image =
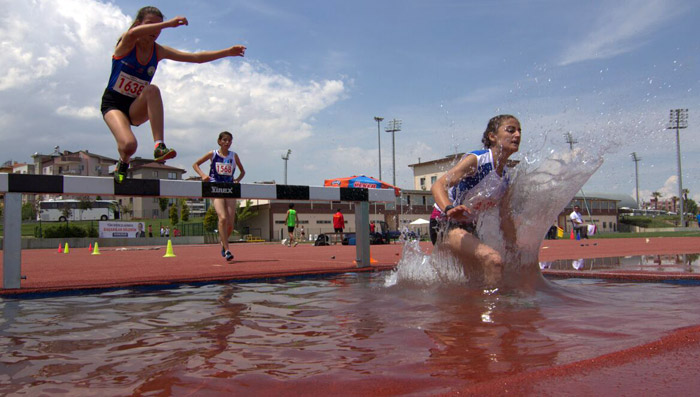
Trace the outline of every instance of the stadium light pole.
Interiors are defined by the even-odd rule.
[[[685,129],[688,125],[687,121],[688,117],[688,109],[670,109],[669,126],[667,129],[675,129],[676,131],[677,166],[678,170],[678,194],[680,206],[679,210],[680,218],[680,227],[684,227],[684,207],[683,196],[682,179],[680,145],[680,129]]]
[[[632,158],[635,163],[635,169],[636,189],[636,199],[639,211],[640,209],[641,211],[641,207],[639,199],[639,189],[638,168],[638,162],[641,161],[641,158],[637,156],[636,152],[632,152],[634,153],[631,153]]]
[[[392,183],[395,187],[396,185],[395,158],[395,133],[401,131],[402,120],[392,119],[388,124],[385,130],[387,132],[391,132],[392,136],[392,168],[393,176]]]
[[[288,149],[286,155],[282,155],[281,157],[284,161],[284,184],[287,185],[287,165],[291,152],[292,152],[291,149]]]
[[[375,116],[374,119],[377,123],[378,133],[378,154],[379,174],[379,180],[382,180],[381,159],[381,149],[380,128],[380,123],[385,119],[382,117]]]
[[[392,119],[388,124],[385,130],[387,132],[391,132],[392,136],[392,169],[393,177],[392,182],[393,186],[396,186],[395,146],[395,133],[401,131],[401,126],[402,120]],[[395,217],[396,229],[400,231],[400,225],[399,212],[395,207]],[[399,197],[395,203],[402,206],[401,197]]]

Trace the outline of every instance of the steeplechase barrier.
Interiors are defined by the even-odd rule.
[[[240,184],[157,179],[128,179],[117,185],[111,177],[99,177],[56,175],[10,174],[0,173],[0,194],[4,194],[3,286],[6,290],[21,288],[21,216],[22,194],[48,194],[94,196],[127,196],[185,198],[222,198],[309,201],[338,201],[355,203],[356,259],[358,268],[370,266],[369,241],[369,202],[393,202],[395,198],[393,189],[381,189],[262,184]]]

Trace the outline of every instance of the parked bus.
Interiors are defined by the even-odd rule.
[[[69,220],[73,221],[88,220],[111,220],[115,219],[115,215],[114,211],[117,205],[116,201],[110,200],[98,200],[90,201],[91,209],[80,209],[80,200],[64,199],[66,200],[52,200],[39,202],[39,209],[37,215],[37,220],[44,221],[64,221]]]

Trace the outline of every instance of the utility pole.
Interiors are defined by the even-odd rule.
[[[573,145],[579,142],[573,138],[572,132],[568,132],[564,134],[566,141],[569,145],[571,150],[573,151]],[[592,216],[588,204],[587,206],[587,201],[583,190],[581,187],[580,191],[583,199],[584,207],[586,210],[588,214],[590,223],[593,224]]]
[[[641,160],[641,158],[637,156],[636,152],[632,152],[631,155],[635,164],[635,169],[636,189],[636,199],[638,207],[641,211],[641,207],[639,199],[639,189],[638,168],[638,164]]]
[[[570,150],[573,150],[573,145],[576,143],[578,143],[578,141],[574,139],[572,133],[570,132],[568,132],[563,135],[566,137],[566,141],[569,145],[570,146]]]

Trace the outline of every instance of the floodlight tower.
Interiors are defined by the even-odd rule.
[[[574,138],[572,132],[568,132],[564,134],[566,141],[569,145],[571,150],[573,151],[573,145],[579,142]],[[589,218],[589,223],[590,221],[593,225],[593,221],[590,209],[587,203],[587,200],[584,192],[582,188],[582,186],[580,190],[583,199],[584,207],[586,210],[588,214]]]
[[[381,161],[381,149],[380,128],[380,123],[385,119],[382,117],[375,116],[374,119],[377,123],[378,133],[378,151],[379,163],[378,161],[379,167],[379,180],[382,180]]]
[[[677,166],[678,170],[678,194],[680,206],[679,208],[680,220],[680,226],[683,227],[685,223],[683,222],[684,218],[684,206],[682,182],[681,160],[680,143],[680,129],[685,129],[688,125],[688,109],[672,109],[670,112],[668,129],[675,129],[676,131]]]
[[[291,152],[292,152],[291,149],[288,149],[286,155],[282,155],[281,157],[284,161],[284,184],[287,185],[287,165]]]
[[[641,161],[641,158],[637,156],[636,152],[632,152],[634,153],[631,153],[632,158],[635,163],[635,169],[636,189],[636,198],[638,209],[641,209],[641,207],[639,199],[639,189],[638,168],[638,162]]]
[[[395,133],[401,131],[402,120],[392,119],[388,124],[385,130],[387,132],[392,132],[392,160],[393,176],[392,183],[395,187],[396,185],[395,157]]]

